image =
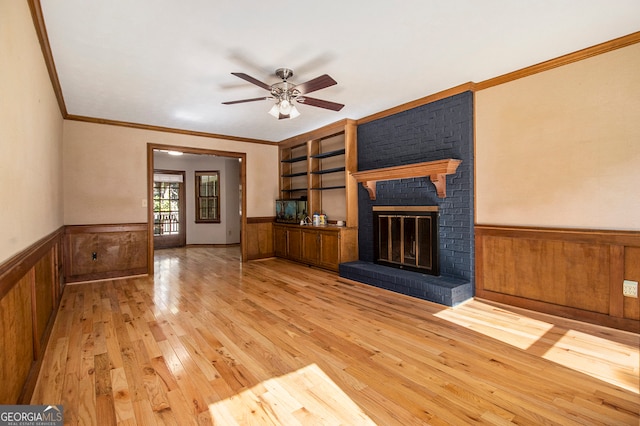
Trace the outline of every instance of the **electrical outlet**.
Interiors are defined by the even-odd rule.
[[[636,281],[624,280],[623,283],[623,296],[637,298],[638,296],[638,282]]]

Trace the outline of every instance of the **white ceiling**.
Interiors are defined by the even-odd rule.
[[[470,81],[479,82],[640,30],[640,1],[632,0],[280,0],[271,2],[252,0],[41,0],[47,31],[68,114],[241,137],[279,141],[345,118],[358,119]],[[293,68],[295,75],[290,81],[298,84],[327,73],[339,84],[316,92],[311,96],[347,105],[339,112],[299,104],[300,118],[279,121],[267,114],[271,100],[223,106],[221,102],[269,95],[266,91],[230,74],[240,71],[268,84],[279,81],[273,70],[282,67]]]

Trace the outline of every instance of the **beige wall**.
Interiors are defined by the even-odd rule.
[[[629,230],[640,230],[640,43],[585,60],[484,90],[476,92],[476,211],[478,224],[488,224]]]
[[[0,263],[6,260],[62,226],[63,218],[61,175],[62,119],[26,1],[0,0],[0,198],[1,202],[0,215]]]
[[[147,143],[247,153],[247,185],[246,192],[248,217],[274,216],[275,212],[274,202],[278,192],[278,155],[276,146],[233,141],[106,125],[64,120],[64,221],[66,225],[117,223],[139,223],[147,221],[147,209],[141,202],[147,198]]]

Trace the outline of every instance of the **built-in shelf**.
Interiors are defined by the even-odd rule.
[[[340,186],[321,187],[317,187],[309,188],[313,191],[322,191],[327,190],[342,189],[346,188],[345,184]]]
[[[461,161],[456,159],[444,159],[440,160],[378,169],[355,172],[351,174],[368,192],[371,200],[376,200],[376,187],[377,181],[381,181],[402,179],[420,177],[428,177],[436,188],[437,193],[440,198],[446,198],[446,175],[455,173]]]
[[[280,161],[283,163],[293,163],[297,162],[306,161],[307,160],[307,156],[305,154],[304,156],[300,156],[292,158],[284,159]]]
[[[312,154],[312,158],[318,159],[327,158],[331,157],[345,154],[345,149],[340,149],[338,150],[330,151],[313,155]]]
[[[345,167],[335,167],[337,168],[324,169],[322,170],[312,171],[311,174],[320,174],[318,175],[324,174],[335,173],[339,172],[343,172],[345,171]]]
[[[307,190],[306,186],[305,188],[299,188],[287,189],[283,189],[282,192],[286,192],[290,193],[297,192],[306,192]]]
[[[305,171],[304,172],[300,172],[294,173],[280,175],[282,176],[280,177],[287,178],[300,176],[304,176],[307,175],[307,172]]]

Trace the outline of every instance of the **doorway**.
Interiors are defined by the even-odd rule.
[[[153,187],[153,243],[155,249],[182,247],[186,245],[185,200],[185,171],[154,170]]]
[[[226,212],[226,217],[236,216],[239,220],[239,230],[236,224],[236,235],[240,243],[241,257],[243,262],[248,260],[247,247],[247,235],[246,231],[247,223],[246,213],[247,209],[246,190],[246,153],[196,148],[172,145],[166,145],[147,143],[147,199],[148,206],[147,210],[148,240],[148,258],[147,263],[149,274],[154,274],[154,237],[153,239],[155,225],[153,204],[154,186],[154,151],[177,152],[206,156],[223,157],[228,160],[235,159],[236,163],[236,178],[235,189],[227,188],[231,191],[237,191],[235,210]],[[189,211],[193,206],[189,199],[191,191],[185,186],[192,185],[184,183],[187,194],[185,198],[187,205],[186,209],[187,215],[182,215],[188,223],[192,225]],[[186,244],[193,244],[189,241],[194,239],[193,234],[196,227],[190,226],[191,232],[185,225],[186,239]],[[185,181],[190,183],[193,173],[189,172]],[[170,167],[163,166],[158,163],[158,169],[175,169]],[[176,169],[187,170],[181,167],[174,167]],[[226,196],[222,194],[222,200],[226,200]],[[230,209],[232,204],[227,204]],[[196,222],[195,226],[201,225]],[[227,179],[226,182],[233,182]],[[239,173],[239,183],[237,179]]]

